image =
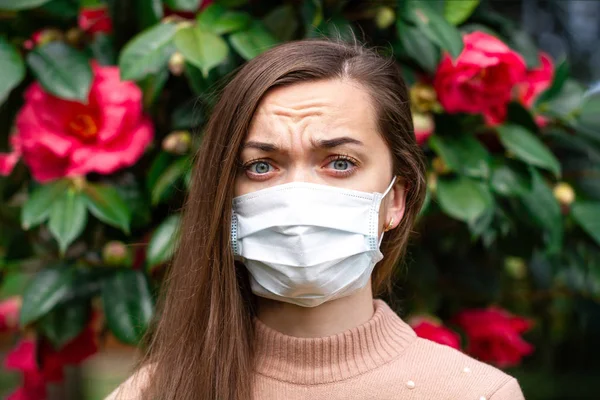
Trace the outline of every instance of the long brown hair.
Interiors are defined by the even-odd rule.
[[[249,291],[248,276],[244,267],[235,263],[230,245],[230,217],[234,183],[238,170],[239,153],[254,114],[261,100],[270,89],[299,82],[332,79],[354,80],[368,90],[376,108],[379,128],[393,155],[395,174],[403,179],[407,186],[406,211],[399,227],[386,236],[381,248],[385,257],[375,268],[372,278],[373,291],[376,295],[390,289],[393,268],[404,250],[412,226],[424,198],[424,166],[420,150],[415,141],[407,91],[397,64],[360,45],[319,39],[290,42],[271,49],[245,64],[224,89],[208,123],[202,145],[194,163],[191,189],[185,204],[178,250],[165,280],[157,309],[156,323],[148,334],[148,350],[138,367],[151,365],[152,373],[142,398],[153,400],[246,400],[252,398],[253,362],[253,297]]]

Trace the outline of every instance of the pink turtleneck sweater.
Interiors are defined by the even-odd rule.
[[[367,399],[396,400],[524,400],[523,395],[516,380],[499,370],[476,360],[452,348],[417,337],[414,331],[381,300],[374,300],[375,313],[372,318],[364,324],[336,335],[322,338],[298,338],[285,335],[268,327],[256,319],[256,360],[254,390],[254,400],[298,400],[302,399],[319,400],[362,400]],[[133,386],[131,377],[104,400],[141,400],[138,387]]]

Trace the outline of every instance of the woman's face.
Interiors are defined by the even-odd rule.
[[[237,196],[274,186],[292,182],[305,182],[328,185],[367,192],[384,192],[392,180],[392,158],[390,150],[378,130],[374,109],[369,94],[358,84],[349,80],[327,80],[295,84],[273,89],[264,97],[255,114],[240,156],[242,167],[236,179],[234,196]],[[402,183],[398,182],[382,202],[380,214],[380,232],[393,219],[393,227],[397,226],[404,212],[405,192]]]

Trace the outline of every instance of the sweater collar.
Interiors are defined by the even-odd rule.
[[[257,373],[285,382],[308,385],[341,381],[365,373],[391,361],[400,355],[416,338],[415,332],[382,300],[374,299],[374,314],[369,321],[359,326],[331,336],[320,338],[300,338],[286,335],[270,328],[255,317],[255,368]]]

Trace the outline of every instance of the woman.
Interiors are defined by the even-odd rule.
[[[516,380],[453,349],[422,339],[381,300],[372,297],[389,289],[395,265],[405,249],[410,230],[424,198],[424,165],[414,137],[407,92],[397,65],[360,46],[320,40],[289,42],[266,52],[244,65],[224,90],[208,124],[195,165],[191,191],[185,207],[180,245],[160,305],[160,318],[152,332],[148,351],[137,372],[110,395],[108,399],[215,399],[224,400],[263,399],[459,399],[518,400],[524,398]]]

